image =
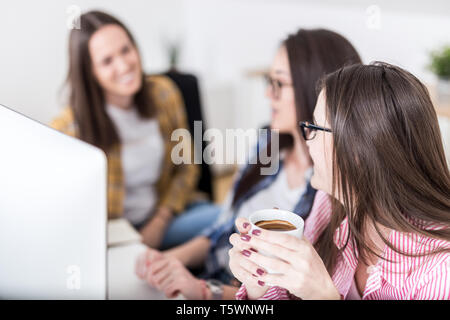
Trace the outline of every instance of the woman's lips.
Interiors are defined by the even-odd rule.
[[[135,72],[130,72],[124,75],[119,77],[117,81],[118,81],[119,84],[122,84],[127,85],[131,83],[135,80],[136,76]]]

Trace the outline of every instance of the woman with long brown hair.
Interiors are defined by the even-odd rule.
[[[383,63],[356,65],[343,68],[325,77],[320,86],[321,92],[315,109],[313,122],[302,122],[301,126],[314,164],[314,174],[310,183],[319,190],[309,218],[305,224],[304,238],[300,240],[291,236],[265,230],[242,237],[235,233],[230,239],[234,247],[230,252],[230,266],[234,275],[244,283],[237,295],[238,299],[248,298],[355,299],[450,299],[450,174],[445,158],[436,114],[425,86],[414,76],[401,68]],[[246,219],[236,219],[236,226],[241,233],[249,233]],[[331,208],[321,204],[327,193],[335,199]],[[265,257],[256,252],[245,255],[251,248],[271,253],[275,258]],[[266,268],[278,271],[278,275],[266,273]]]
[[[145,75],[137,45],[130,31],[115,17],[100,11],[91,11],[80,15],[80,28],[71,30],[69,40],[69,70],[67,80],[69,91],[69,104],[51,124],[54,128],[100,148],[106,153],[108,161],[108,218],[124,217],[141,232],[144,243],[152,247],[175,245],[187,241],[213,222],[219,209],[212,205],[199,204],[200,194],[196,192],[199,169],[193,162],[174,164],[171,158],[172,149],[179,143],[170,139],[174,130],[188,127],[181,93],[168,77]],[[183,150],[192,150],[192,143],[188,144],[190,137],[183,137]]]
[[[298,126],[298,121],[312,121],[312,113],[317,99],[316,82],[322,76],[343,66],[361,62],[358,53],[349,41],[337,33],[322,29],[305,30],[301,29],[283,41],[276,54],[266,79],[267,83],[266,96],[270,100],[272,112],[270,127],[280,132],[279,149],[271,147],[274,140],[260,142],[259,149],[264,155],[265,150],[272,150],[271,161],[279,161],[279,170],[268,175],[264,175],[262,169],[268,169],[260,162],[247,165],[240,174],[219,218],[215,225],[201,235],[186,243],[163,253],[151,249],[143,253],[137,262],[136,270],[139,277],[147,280],[149,284],[165,292],[170,298],[181,292],[187,299],[233,299],[238,287],[228,267],[229,236],[235,231],[234,224],[236,217],[247,217],[252,211],[264,208],[268,205],[293,211],[306,219],[309,215],[316,191],[310,184],[312,162]],[[204,267],[204,271],[196,279],[187,268]]]

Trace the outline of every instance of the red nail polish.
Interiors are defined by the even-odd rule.
[[[243,250],[242,253],[244,256],[249,257],[250,257],[251,253],[251,252],[247,250]]]
[[[265,273],[264,270],[263,270],[259,268],[258,268],[256,272],[257,272],[257,274],[261,276],[262,275]]]
[[[252,248],[250,248],[250,250],[256,253],[258,252],[256,249]]]
[[[248,235],[242,235],[241,238],[243,241],[248,241],[246,242],[250,241],[251,237]]]
[[[252,234],[257,236],[261,234],[261,230],[257,229],[254,229],[252,232]]]
[[[259,280],[258,283],[258,285],[263,286],[266,284],[264,282]]]
[[[243,224],[243,228],[246,229],[249,225],[250,224],[246,222]]]

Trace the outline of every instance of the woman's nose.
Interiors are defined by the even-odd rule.
[[[265,90],[265,96],[271,100],[274,100],[274,98],[272,86],[268,85],[266,85]]]
[[[120,57],[119,56],[116,60],[116,69],[119,74],[123,73],[129,70],[130,69],[130,65],[124,58]]]

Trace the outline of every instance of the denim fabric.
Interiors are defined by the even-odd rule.
[[[188,206],[184,212],[183,212],[172,221],[166,232],[161,245],[161,250],[165,250],[184,243],[201,234],[203,230],[211,226],[219,215],[222,207],[205,201],[194,203]]]

